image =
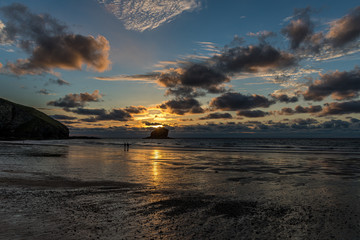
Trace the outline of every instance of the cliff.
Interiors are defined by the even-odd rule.
[[[147,139],[169,139],[168,135],[169,131],[169,130],[163,127],[159,128],[157,128],[150,133],[152,134],[148,137],[145,138]]]
[[[66,126],[43,113],[33,108],[14,103],[4,99],[0,98],[0,139],[63,139],[69,137],[69,131]]]

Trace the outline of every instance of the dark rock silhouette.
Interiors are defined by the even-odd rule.
[[[66,126],[43,113],[33,108],[14,103],[4,99],[0,98],[0,139],[39,139],[37,140],[46,139],[63,139],[69,137],[69,130]]]
[[[159,127],[161,128],[157,128],[150,133],[152,134],[148,137],[145,138],[147,139],[169,139],[168,135],[169,131],[169,130],[163,127]]]

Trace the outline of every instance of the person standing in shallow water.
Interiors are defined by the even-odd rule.
[[[124,150],[125,152],[127,148],[127,144],[124,142],[123,146],[124,144]]]

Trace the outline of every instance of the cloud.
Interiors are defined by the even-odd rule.
[[[214,69],[201,64],[194,64],[189,67],[190,68],[185,69],[184,73],[182,74],[180,78],[180,82],[183,86],[196,87],[200,87],[209,91],[210,92],[215,92],[218,90],[218,86],[222,84],[230,81],[230,79],[222,73],[217,71]]]
[[[229,92],[217,97],[212,99],[210,103],[210,107],[214,109],[228,110],[230,111],[241,110],[245,110],[259,107],[263,107],[266,108],[275,103],[275,102],[270,100],[263,96],[254,94],[252,95],[244,95],[239,93]]]
[[[349,114],[356,113],[360,113],[360,102],[358,99],[357,101],[341,102],[334,102],[325,104],[325,106],[322,112],[320,112],[320,116],[334,115]]]
[[[43,95],[53,95],[49,90],[45,89],[40,89],[40,90],[35,93],[37,93]]]
[[[213,59],[216,63],[218,68],[219,69],[227,73],[246,72],[253,72],[264,71],[272,69],[280,69],[295,66],[297,62],[295,56],[290,53],[278,50],[270,45],[266,44],[261,44],[259,45],[250,45],[245,47],[241,46],[225,49],[223,53],[219,55],[214,56]]]
[[[166,94],[169,95],[171,94],[177,96],[188,97],[192,97],[204,95],[204,93],[197,91],[196,88],[200,88],[205,90],[210,93],[217,93],[226,91],[223,84],[230,81],[228,77],[221,72],[211,67],[204,64],[192,63],[188,63],[187,66],[181,69],[173,69],[167,72],[161,74],[158,78],[158,83],[163,86],[169,88]]]
[[[155,83],[159,75],[159,73],[152,73],[148,74],[144,74],[128,75],[107,76],[99,76],[93,78],[95,79],[105,81],[129,81],[148,82],[153,82]]]
[[[81,115],[104,115],[106,114],[106,110],[104,109],[93,109],[81,108],[73,109],[65,108],[64,110],[66,111],[75,113]]]
[[[289,24],[282,29],[282,33],[290,40],[291,49],[296,50],[299,58],[304,58],[313,59],[320,61],[332,59],[355,53],[359,51],[359,42],[356,41],[360,35],[360,29],[359,25],[360,17],[360,7],[357,7],[350,11],[350,13],[341,18],[334,21],[330,22],[328,32],[322,31],[318,32],[314,32],[314,24],[310,18],[310,13],[313,11],[309,7],[304,9],[296,9],[294,15],[289,19],[292,19]]]
[[[14,3],[14,4],[0,8],[0,12],[7,21],[0,32],[0,44],[10,43],[15,44],[31,56],[26,59],[19,59],[13,63],[7,63],[5,67],[7,71],[18,75],[29,74],[39,74],[49,71],[54,68],[58,68],[74,70],[80,70],[84,64],[93,70],[102,72],[109,68],[110,62],[108,58],[110,48],[109,43],[105,37],[101,36],[95,38],[92,36],[84,36],[77,34],[70,33],[65,25],[61,23],[57,20],[46,14],[32,14],[27,7],[21,4]]]
[[[142,32],[142,31],[155,29],[161,25],[172,21],[175,17],[187,11],[192,11],[196,9],[199,9],[201,5],[199,0],[144,0],[140,1],[134,0],[98,0],[99,3],[104,4],[107,10],[113,14],[122,21],[124,25],[127,30],[133,30]]]
[[[318,123],[319,122],[315,119],[311,118],[306,118],[308,119],[294,119],[292,122],[294,123],[290,125],[291,128],[296,129],[310,129],[318,127],[313,125]]]
[[[48,105],[66,108],[83,107],[88,102],[98,102],[101,100],[102,96],[99,92],[99,90],[95,90],[92,94],[86,93],[88,92],[77,94],[72,94],[72,93],[65,95],[66,96],[55,101],[51,101],[46,104]]]
[[[294,108],[296,109],[289,108],[287,107],[283,108],[279,111],[274,111],[273,113],[279,114],[282,115],[291,115],[295,114],[308,113],[313,114],[321,112],[323,109],[320,105],[305,107],[303,107],[299,105]]]
[[[91,109],[79,107],[75,109],[68,108],[64,108],[65,111],[72,112],[81,115],[90,115],[93,117],[86,118],[80,120],[87,122],[91,122],[106,121],[110,120],[117,121],[129,121],[133,119],[131,114],[137,114],[146,112],[147,110],[145,107],[141,106],[136,107],[134,106],[130,106],[132,107],[112,109],[108,111],[102,108],[100,109]]]
[[[132,120],[132,116],[127,112],[122,109],[112,109],[111,111],[107,112],[100,112],[97,116],[84,119],[80,119],[83,121],[88,122],[109,121],[111,120],[116,121],[128,121]]]
[[[138,114],[147,112],[147,108],[143,106],[129,106],[131,107],[126,107],[124,110],[129,113],[134,114]]]
[[[257,32],[255,33],[251,32],[247,33],[247,35],[253,37],[257,37],[258,39],[261,43],[265,43],[267,38],[276,36],[276,33],[275,33],[271,31],[266,31],[266,30],[264,31]]]
[[[345,121],[339,120],[329,120],[331,121],[327,121],[321,124],[321,127],[324,128],[336,129],[341,128],[350,128],[348,127],[352,124],[350,123]]]
[[[150,73],[130,76],[98,77],[95,79],[113,81],[117,80],[130,81],[155,81],[161,86],[167,88],[166,95],[172,95],[181,98],[193,98],[206,95],[208,93],[214,94],[226,92],[229,86],[226,85],[235,74],[254,73],[258,72],[265,73],[272,73],[282,70],[292,68],[297,65],[297,60],[295,55],[275,48],[268,44],[262,42],[258,45],[238,46],[239,43],[234,43],[230,46],[226,46],[221,50],[217,51],[213,56],[200,59],[192,57],[181,60],[171,62],[171,66],[161,66],[164,68]]]
[[[68,87],[70,84],[70,83],[62,79],[58,78],[59,79],[49,79],[48,83],[51,84],[55,84],[61,86],[67,85]]]
[[[51,115],[51,117],[52,117],[59,120],[74,120],[78,118],[69,116],[65,115],[61,115],[57,114],[55,115]]]
[[[295,107],[295,112],[298,113],[317,113],[321,111],[322,111],[322,107],[320,105],[305,107],[303,107],[299,105]]]
[[[193,98],[209,94],[225,93],[229,87],[227,84],[235,74],[274,73],[277,71],[281,71],[292,68],[297,65],[297,60],[295,55],[275,48],[267,43],[261,43],[257,45],[239,46],[238,40],[222,49],[217,49],[217,52],[212,56],[208,56],[199,59],[198,56],[192,56],[176,61],[172,61],[170,65],[161,65],[162,69],[145,74],[139,74],[131,76],[125,75],[105,77],[95,77],[99,80],[116,81],[146,81],[155,82],[159,85],[167,88],[165,95],[172,95],[178,98]],[[204,42],[200,43],[213,46],[211,42]]]
[[[287,107],[282,108],[280,111],[275,111],[272,113],[276,113],[282,115],[292,115],[296,113],[296,111],[291,108]]]
[[[179,98],[171,100],[170,100],[158,105],[158,108],[165,110],[171,113],[179,115],[183,115],[187,113],[191,113],[195,114],[200,113],[204,113],[204,110],[196,99],[192,98]]]
[[[155,126],[164,125],[162,123],[154,122],[143,121],[142,123],[146,125],[147,126]]]
[[[190,87],[184,87],[180,86],[175,88],[170,88],[166,90],[165,95],[166,96],[173,95],[177,97],[182,97],[193,98],[203,96],[207,95],[206,94],[206,92]]]
[[[238,116],[242,116],[250,118],[254,118],[263,117],[267,115],[270,115],[268,114],[270,113],[259,110],[241,110],[243,111],[238,111],[237,114]]]
[[[333,99],[342,100],[354,98],[358,97],[360,89],[360,68],[356,67],[353,71],[342,71],[344,72],[336,71],[321,75],[321,78],[311,83],[307,90],[303,94],[305,100],[321,101],[327,96],[331,95]]]
[[[199,118],[199,120],[217,119],[232,119],[232,115],[228,113],[211,113],[206,116]]]
[[[352,9],[350,13],[341,18],[330,23],[331,27],[329,31],[326,36],[327,39],[336,47],[340,47],[352,41],[357,39],[360,35],[360,6],[356,7],[356,8]]]
[[[297,49],[303,41],[310,40],[313,32],[313,25],[311,21],[310,20],[309,11],[310,13],[310,8],[306,8],[304,9],[295,9],[294,14],[293,20],[286,26],[282,29],[282,33],[286,36],[287,36],[290,41],[292,50],[293,49]]]
[[[271,97],[281,102],[289,103],[293,103],[298,101],[298,97],[296,96],[289,97],[288,95],[284,94],[271,94]]]

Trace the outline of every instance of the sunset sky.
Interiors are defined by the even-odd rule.
[[[0,0],[0,97],[21,104],[34,107],[57,119],[69,127],[71,135],[84,135],[106,137],[145,137],[152,127],[165,126],[170,129],[170,136],[179,137],[360,137],[360,8],[358,1],[283,1],[149,0],[67,0],[57,1],[35,0],[14,1]]]

